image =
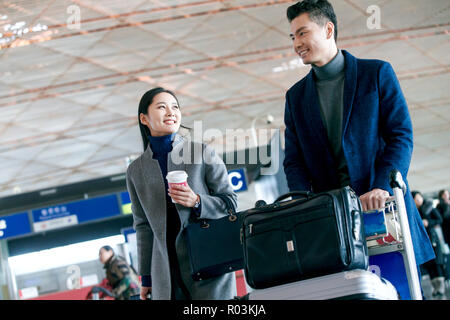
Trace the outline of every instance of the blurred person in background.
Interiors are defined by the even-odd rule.
[[[433,287],[432,298],[438,300],[445,299],[445,280],[443,266],[444,262],[443,251],[439,237],[435,229],[435,226],[441,225],[443,220],[438,210],[433,208],[433,204],[431,201],[424,199],[423,195],[418,191],[412,191],[412,195],[416,206],[422,218],[422,220],[432,244],[436,257],[436,258],[421,265],[422,269],[429,274],[431,282]]]
[[[123,257],[116,255],[113,249],[110,246],[106,245],[99,250],[99,260],[104,266],[106,273],[106,286],[95,286],[89,294],[89,298],[94,293],[103,293],[103,296],[110,296],[118,300],[126,300],[139,299],[140,288],[139,283],[139,279],[133,267],[127,263],[127,262]],[[105,284],[104,280],[101,284]]]
[[[445,248],[444,253],[444,274],[446,280],[450,280],[450,254],[448,245],[450,244],[450,206],[449,191],[445,189],[439,191],[438,196],[439,204],[435,207],[440,213],[443,219],[442,228],[442,232],[445,244],[444,243]]]
[[[450,206],[449,191],[444,189],[439,191],[438,197],[439,203],[436,208],[440,213],[442,217],[443,221],[442,225],[442,229],[445,242],[448,244],[450,243]]]

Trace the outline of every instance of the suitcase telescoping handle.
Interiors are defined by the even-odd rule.
[[[274,202],[274,203],[279,202],[290,197],[298,196],[303,197],[307,199],[313,196],[314,195],[312,192],[308,191],[294,191],[287,193],[278,197]]]
[[[411,298],[414,300],[422,300],[420,281],[418,274],[413,245],[409,226],[408,219],[404,197],[407,191],[406,185],[399,170],[392,170],[390,173],[390,185],[393,190],[395,199],[397,206],[403,237],[403,245],[405,250],[407,265],[405,266]]]

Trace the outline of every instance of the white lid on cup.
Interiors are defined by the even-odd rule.
[[[167,181],[171,183],[181,183],[186,181],[188,176],[188,175],[185,171],[179,170],[175,171],[169,171],[166,177]]]

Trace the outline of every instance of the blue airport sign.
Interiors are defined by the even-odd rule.
[[[23,213],[18,213],[10,215],[4,216],[0,216],[0,239],[4,239],[8,238],[27,234],[32,232],[29,220],[28,212],[21,212]]]
[[[247,184],[246,173],[245,168],[239,168],[241,169],[232,170],[228,171],[228,179],[230,184],[235,192],[240,192],[245,191],[248,189]]]
[[[117,196],[114,194],[105,196],[68,203],[51,206],[34,210],[32,211],[34,231],[41,231],[74,225],[85,222],[107,218],[121,214],[119,207]]]

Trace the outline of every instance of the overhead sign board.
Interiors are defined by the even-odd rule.
[[[95,220],[106,218],[120,214],[120,211],[116,195],[112,194],[112,195],[105,196],[58,205],[32,210],[33,222],[33,227],[36,232],[55,229]]]
[[[125,214],[130,214],[132,213],[131,206],[131,202],[129,194],[127,191],[120,193],[120,197],[122,209],[122,213]]]
[[[8,238],[27,234],[32,232],[29,220],[28,212],[21,212],[23,213],[18,213],[10,215],[4,216],[0,216],[0,239],[4,239]]]

